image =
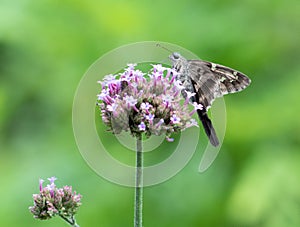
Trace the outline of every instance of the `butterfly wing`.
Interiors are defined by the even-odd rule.
[[[199,101],[205,108],[207,110],[211,105],[215,98],[220,97],[227,94],[232,93],[238,92],[246,88],[251,82],[249,78],[244,74],[228,67],[213,63],[205,61],[199,60],[188,60],[189,65],[188,68],[191,79],[194,86],[195,91],[198,95]]]
[[[234,93],[242,90],[250,84],[250,79],[245,75],[237,71],[227,67],[206,61],[198,60],[187,60],[177,53],[173,53],[170,57],[173,63],[173,67],[178,73],[178,79],[182,82],[185,87],[185,91],[194,92],[197,94],[191,98],[191,102],[196,102],[202,104],[204,108],[197,110],[199,118],[210,141],[213,146],[219,146],[219,141],[212,123],[207,114],[207,111],[215,99],[229,93]],[[187,95],[183,92],[183,96]]]

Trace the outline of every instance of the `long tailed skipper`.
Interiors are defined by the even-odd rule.
[[[246,88],[252,81],[244,74],[228,67],[202,60],[187,60],[178,53],[174,52],[169,57],[173,64],[173,68],[178,72],[177,79],[180,80],[185,88],[182,93],[183,96],[187,96],[184,90],[197,94],[191,98],[190,102],[196,102],[204,107],[202,110],[197,110],[198,115],[203,125],[205,131],[212,145],[217,146],[219,145],[219,141],[212,123],[207,114],[207,110],[211,107],[212,102],[217,98],[230,93],[236,93]]]

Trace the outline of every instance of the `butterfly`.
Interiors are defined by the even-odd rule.
[[[176,77],[181,82],[184,87],[181,94],[186,97],[186,91],[194,93],[196,94],[190,98],[190,102],[195,102],[202,105],[202,110],[198,109],[197,113],[211,144],[214,146],[219,146],[219,141],[212,123],[207,114],[207,112],[216,98],[221,97],[227,94],[239,92],[248,87],[251,81],[245,74],[225,66],[202,60],[188,60],[175,51],[169,57],[172,63],[172,67],[178,73]]]

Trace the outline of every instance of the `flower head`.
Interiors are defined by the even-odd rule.
[[[44,220],[49,219],[57,215],[64,217],[66,219],[74,220],[74,216],[78,209],[81,204],[81,195],[76,193],[75,191],[73,192],[71,186],[65,186],[61,188],[57,188],[54,182],[56,180],[55,176],[48,179],[50,184],[43,188],[41,184],[45,181],[41,179],[39,181],[40,194],[33,194],[34,205],[29,208],[30,212],[34,215],[34,218]]]
[[[119,74],[106,76],[100,92],[98,95],[98,105],[102,116],[103,122],[107,125],[109,129],[115,133],[119,133],[123,131],[130,131],[133,136],[140,137],[143,133],[147,136],[165,134],[168,141],[174,141],[170,137],[172,133],[178,132],[192,126],[197,126],[191,123],[191,117],[189,109],[190,102],[185,103],[186,99],[180,95],[184,87],[181,82],[176,79],[177,73],[174,69],[167,68],[160,65],[152,65],[153,68],[147,73],[138,70],[136,64],[128,64],[127,68]],[[195,94],[186,92],[186,97],[190,98]],[[193,108],[201,108],[197,106]]]

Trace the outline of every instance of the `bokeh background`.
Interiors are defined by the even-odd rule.
[[[200,150],[180,173],[165,183],[146,188],[144,194],[144,226],[262,226],[271,227],[300,226],[300,120],[299,116],[300,54],[300,3],[296,0],[254,0],[198,1],[194,0],[178,1],[146,1],[46,0],[42,1],[26,0],[0,0],[0,183],[0,226],[18,227],[23,226],[67,226],[59,217],[49,221],[34,220],[28,209],[32,202],[32,194],[38,192],[38,179],[56,176],[58,185],[71,185],[85,197],[77,216],[80,226],[133,226],[133,189],[110,183],[93,172],[85,162],[78,151],[72,131],[72,104],[77,85],[88,67],[99,57],[109,51],[124,44],[147,40],[158,40],[176,44],[190,50],[203,59],[233,67],[247,74],[252,80],[252,85],[240,94],[226,96],[227,116],[227,129],[224,143],[217,159],[207,171],[200,174],[197,170],[202,154]],[[119,147],[113,144],[111,148],[117,153]],[[203,134],[199,141],[207,142]]]

